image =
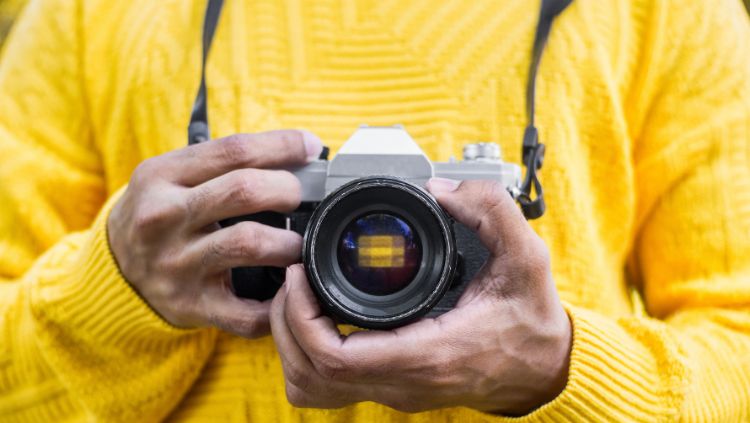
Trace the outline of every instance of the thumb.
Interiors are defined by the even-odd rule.
[[[509,193],[501,183],[495,181],[479,180],[458,181],[440,178],[431,178],[427,184],[427,188],[438,201],[440,205],[458,221],[477,233],[482,243],[493,255],[498,256],[504,255],[511,248],[522,248],[529,237],[529,232],[533,232]]]

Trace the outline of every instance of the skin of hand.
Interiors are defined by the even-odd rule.
[[[299,261],[301,252],[301,237],[297,233],[252,222],[242,222],[223,229],[216,223],[224,219],[262,211],[288,212],[297,208],[301,200],[300,183],[289,171],[277,170],[303,165],[318,157],[322,149],[322,142],[311,133],[292,129],[254,134],[239,134],[173,151],[142,162],[133,173],[128,187],[111,211],[107,224],[110,247],[123,276],[156,312],[174,326],[187,328],[213,326],[238,335],[252,338],[268,334],[270,301],[260,302],[235,296],[231,287],[231,267],[266,265],[284,267]]]
[[[490,251],[489,259],[470,284],[454,309],[436,318],[426,318],[406,326],[386,331],[358,331],[346,336],[341,334],[333,321],[323,314],[308,284],[303,267],[298,265],[288,267],[285,285],[275,296],[271,309],[271,327],[284,372],[288,401],[296,407],[337,408],[363,401],[373,401],[407,413],[447,407],[464,406],[487,412],[509,415],[523,415],[554,399],[566,386],[572,338],[571,323],[560,301],[551,275],[549,254],[545,244],[530,227],[506,190],[498,183],[486,181],[456,181],[432,178],[427,188],[454,218],[476,231],[481,241]]]

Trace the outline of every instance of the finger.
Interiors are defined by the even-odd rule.
[[[293,336],[300,347],[309,358],[315,369],[323,378],[330,380],[346,379],[351,380],[356,369],[352,360],[344,355],[342,347],[342,336],[333,321],[328,317],[323,315],[315,297],[310,288],[302,266],[293,266],[288,268],[286,277],[287,293],[285,312],[285,320]],[[344,377],[344,373],[349,373],[350,378]]]
[[[418,360],[425,355],[425,350],[420,351],[425,345],[420,342],[422,338],[419,330],[404,335],[403,330],[355,332],[347,337],[342,336],[332,320],[323,314],[300,266],[290,267],[295,270],[287,273],[288,294],[285,312],[286,320],[293,335],[318,372],[325,378],[331,380],[359,382],[363,381],[388,383],[390,376],[398,375],[398,381],[403,376],[402,369],[406,369],[413,365],[411,360]]]
[[[292,231],[272,227],[250,221],[243,221],[231,226],[213,232],[201,238],[190,246],[189,259],[198,260],[208,274],[218,273],[235,267],[254,266],[267,266],[284,267],[299,262],[301,254],[302,239],[300,235]]]
[[[228,276],[223,284],[207,284],[201,292],[200,310],[207,324],[211,325],[230,333],[247,338],[256,338],[267,335],[270,331],[269,314],[271,305],[270,301],[261,302],[237,297],[231,290]]]
[[[287,292],[286,294],[286,284],[277,294],[272,303],[270,314],[271,331],[280,357],[285,377],[287,398],[291,404],[298,407],[339,408],[354,402],[346,399],[346,395],[331,395],[324,391],[324,386],[332,387],[335,383],[327,383],[320,378],[309,359],[297,343],[286,322],[285,315]]]
[[[299,206],[301,198],[301,190],[299,180],[289,172],[276,170],[242,169],[229,172],[188,190],[186,204],[195,230],[225,219],[263,211],[290,212]]]
[[[289,268],[286,275],[287,297],[286,319],[295,338],[300,342],[303,349],[307,346],[314,350],[318,348],[332,350],[340,349],[343,339],[332,319],[322,313],[308,282],[302,266],[298,265]]]
[[[301,166],[317,158],[322,150],[322,143],[318,137],[308,131],[292,130],[278,130],[253,134],[237,134],[208,142],[190,146],[165,154],[160,164],[164,168],[163,173],[175,182],[188,186],[194,186],[233,170],[245,168],[291,168]]]
[[[428,183],[428,188],[448,212],[460,222],[477,232],[481,241],[493,255],[463,294],[457,306],[462,307],[476,299],[490,300],[518,298],[525,299],[548,299],[548,293],[555,290],[550,271],[550,263],[549,252],[545,243],[531,228],[503,185],[493,181],[466,181],[460,182],[442,179],[431,179]]]
[[[463,182],[439,178],[433,178],[427,182],[427,188],[436,198],[440,204],[457,220],[476,232],[484,245],[496,256],[503,255],[511,247],[523,250],[531,230],[519,209],[503,185],[496,181],[472,180]]]
[[[287,269],[287,289],[284,311],[286,324],[298,347],[307,358],[314,368],[334,393],[348,395],[355,401],[375,401],[403,411],[420,411],[436,404],[441,405],[440,400],[433,397],[439,389],[455,382],[455,377],[441,360],[449,354],[463,334],[444,327],[434,319],[427,319],[390,331],[360,331],[343,338],[331,320],[322,315],[301,267],[297,265]],[[449,323],[444,326],[455,326]]]

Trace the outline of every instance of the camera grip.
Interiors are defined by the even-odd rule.
[[[232,269],[232,288],[234,293],[239,297],[264,301],[272,298],[283,283],[284,279],[285,269],[281,268],[264,266],[258,266],[256,267],[241,267]],[[221,227],[227,227],[242,221],[254,221],[269,226],[280,228],[286,228],[286,215],[274,212],[261,212],[229,219],[220,222]]]
[[[455,222],[453,226],[457,249],[459,254],[459,261],[458,266],[453,284],[442,299],[438,303],[427,315],[427,317],[435,317],[449,311],[454,308],[466,288],[487,260],[489,256],[489,252],[480,241],[476,233],[461,223]]]

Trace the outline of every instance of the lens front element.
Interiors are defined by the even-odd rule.
[[[423,316],[439,302],[450,286],[456,269],[457,253],[451,220],[432,196],[419,186],[397,178],[386,176],[372,176],[351,181],[334,190],[322,200],[310,217],[304,237],[302,257],[310,284],[325,312],[341,321],[365,328],[386,329],[404,325]]]
[[[353,286],[363,292],[373,295],[388,295],[399,291],[411,283],[419,269],[422,256],[422,250],[419,240],[411,226],[401,218],[387,213],[373,213],[361,217],[351,222],[344,230],[339,241],[337,256],[341,272]]]

